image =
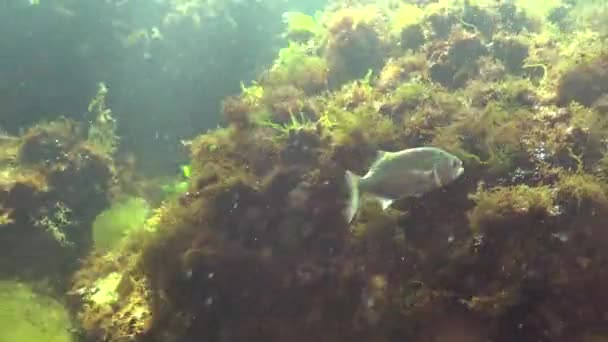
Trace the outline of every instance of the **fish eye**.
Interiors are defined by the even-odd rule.
[[[452,163],[452,167],[458,167],[458,161],[457,160],[453,160]]]

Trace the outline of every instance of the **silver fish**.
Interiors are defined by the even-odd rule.
[[[358,210],[360,194],[365,193],[370,194],[381,203],[382,209],[386,210],[395,200],[407,197],[419,197],[428,192],[448,184],[455,180],[463,174],[464,170],[461,159],[441,149],[433,147],[419,147],[395,152],[379,151],[376,159],[365,176],[361,177],[350,171],[346,171],[346,179],[350,192],[349,204],[344,213],[347,221],[351,222]]]

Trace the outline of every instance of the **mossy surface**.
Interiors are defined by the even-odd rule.
[[[92,226],[93,242],[96,248],[104,250],[111,249],[117,245],[130,233],[138,229],[144,229],[149,210],[148,205],[143,198],[132,197],[118,200],[112,204],[109,208],[100,213],[95,219]]]
[[[8,137],[0,143],[5,154],[0,172],[0,206],[2,210],[3,224],[0,233],[0,273],[6,276],[13,276],[25,279],[42,279],[50,277],[56,280],[55,285],[62,287],[72,271],[76,269],[78,259],[87,253],[91,240],[91,224],[96,215],[106,206],[111,190],[111,183],[115,175],[113,161],[107,153],[99,149],[87,139],[83,125],[67,119],[61,119],[51,122],[41,123],[26,130],[22,136]]]
[[[44,294],[35,292],[31,287],[23,283],[5,280],[0,282],[0,341],[6,342],[13,341],[38,341],[61,342],[74,342],[78,340],[71,334],[73,325],[68,311],[62,303],[51,297]]]
[[[104,279],[120,279],[114,304],[82,307],[79,317],[89,335],[116,338],[125,335],[139,340],[280,341],[494,341],[498,342],[579,341],[605,335],[605,309],[608,305],[605,265],[608,164],[608,128],[603,110],[603,59],[597,32],[585,24],[572,22],[579,30],[557,31],[547,18],[549,11],[529,4],[471,1],[462,6],[444,2],[415,6],[365,5],[338,1],[314,18],[314,34],[300,35],[290,31],[313,31],[311,17],[286,27],[290,41],[260,78],[224,101],[222,110],[226,126],[202,134],[190,142],[192,172],[187,191],[167,200],[148,222],[157,229],[129,240],[119,250],[90,258],[75,278],[73,292],[86,300]],[[379,149],[392,151],[426,145],[439,146],[464,160],[465,175],[450,185],[416,198],[402,198],[384,212],[375,202],[363,199],[358,217],[348,225],[342,214],[348,196],[344,178],[345,169],[364,175]],[[128,319],[139,323],[130,329]]]

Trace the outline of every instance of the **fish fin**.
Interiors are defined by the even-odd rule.
[[[437,187],[439,187],[443,186],[441,179],[438,174],[437,171],[436,167],[433,167],[432,172],[433,179]]]
[[[370,170],[374,169],[390,152],[382,151],[383,150],[379,150],[376,152],[376,156],[371,166],[370,165]]]
[[[345,208],[344,215],[347,222],[350,223],[358,211],[360,195],[359,190],[359,183],[360,177],[352,172],[347,170],[345,174],[346,181],[349,191],[349,198],[347,207]]]
[[[382,210],[386,210],[391,206],[394,201],[394,200],[386,198],[379,197],[375,197],[375,199],[379,201],[382,208]]]

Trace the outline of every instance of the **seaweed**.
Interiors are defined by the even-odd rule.
[[[291,85],[303,90],[307,94],[314,94],[327,88],[328,68],[326,61],[318,56],[312,55],[308,52],[308,48],[304,45],[293,42],[290,42],[288,47],[282,48],[279,52],[279,56],[265,78],[265,83],[271,86]]]
[[[321,33],[322,31],[322,27],[319,22],[320,13],[318,12],[313,16],[308,15],[300,12],[285,12],[283,15],[283,19],[287,26],[285,34],[288,39],[296,41],[305,41]]]
[[[388,29],[382,20],[381,9],[374,5],[367,5],[340,9],[331,15],[327,20],[328,35],[325,50],[325,54],[329,68],[329,85],[333,88],[339,87],[345,83],[354,79],[361,78],[371,69],[376,70],[380,69],[386,53],[385,48],[385,39]]]
[[[475,201],[476,205],[472,211],[468,214],[471,228],[475,233],[482,233],[489,229],[495,229],[507,226],[513,222],[518,222],[522,220],[532,220],[540,222],[550,216],[555,215],[554,200],[553,192],[550,187],[545,186],[531,187],[524,185],[520,185],[512,187],[497,187],[487,190],[482,187],[478,188],[477,192],[470,197]]]
[[[293,13],[286,15],[289,44],[280,50],[273,64],[254,82],[224,100],[222,110],[227,125],[201,134],[189,143],[191,171],[183,191],[167,198],[140,229],[105,254],[91,254],[74,276],[70,295],[87,336],[101,340],[347,341],[439,340],[496,341],[572,341],[605,337],[603,312],[608,302],[605,289],[605,216],[608,211],[608,128],[604,108],[604,56],[597,31],[572,19],[573,31],[560,32],[546,19],[551,9],[522,2],[467,1],[463,8],[449,2],[371,5],[338,1],[313,18]],[[363,201],[358,220],[348,225],[341,214],[348,200],[344,171],[365,172],[379,150],[393,151],[427,145],[443,148],[464,160],[465,174],[457,182],[417,198],[401,199],[385,212],[373,201]],[[0,200],[0,217],[5,217],[1,231],[15,226],[27,209],[23,203],[38,203],[46,188],[67,187],[66,175],[101,174],[107,180],[112,171],[101,172],[104,159],[82,140],[83,133],[68,123],[28,130],[17,156],[34,172],[9,199],[22,195],[21,205]],[[69,190],[57,198],[75,213],[82,210]],[[79,182],[79,194],[95,194]],[[44,165],[57,166],[47,178]],[[56,213],[44,204],[51,219]],[[95,296],[107,283],[112,286]],[[55,135],[62,144],[51,143]]]

